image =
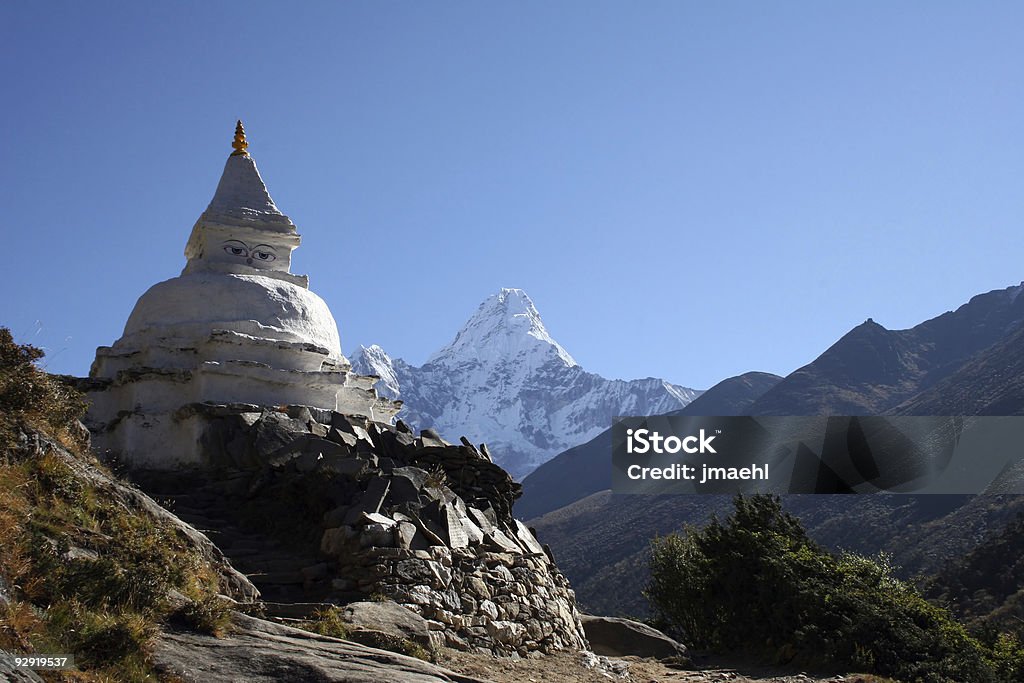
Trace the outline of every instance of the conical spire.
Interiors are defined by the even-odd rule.
[[[275,205],[261,177],[254,161],[248,152],[248,144],[242,121],[238,119],[232,144],[233,151],[229,156],[215,194],[201,220],[218,223],[237,224],[241,221],[245,225],[259,223],[261,228],[275,231],[294,232],[294,226]]]
[[[247,150],[248,144],[246,140],[244,127],[240,118],[237,122],[232,147],[235,151],[232,152],[231,156],[248,156],[248,152]]]
[[[306,277],[289,274],[291,251],[299,245],[300,238],[292,221],[278,209],[271,197],[248,150],[244,127],[239,119],[232,145],[234,151],[229,155],[213,198],[195,224],[185,249],[185,256],[189,261],[184,272],[188,273],[204,270],[215,270],[219,272],[235,272],[238,267],[258,270],[262,274],[277,273],[279,277],[306,286]],[[259,252],[270,255],[258,261],[255,257],[242,255],[239,261],[228,243],[243,251],[250,248],[270,247]]]

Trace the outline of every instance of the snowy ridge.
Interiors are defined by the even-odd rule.
[[[487,442],[498,463],[520,478],[562,451],[586,441],[608,428],[614,415],[666,413],[684,407],[702,392],[658,379],[610,380],[586,371],[549,334],[532,300],[520,289],[504,289],[484,301],[451,342],[417,368],[398,358],[392,359],[378,346],[361,347],[351,358],[356,372],[380,376],[378,391],[390,398],[399,398],[405,402],[398,416],[415,429],[432,428],[451,442],[464,435],[476,443]]]
[[[451,343],[437,352],[428,360],[428,364],[459,365],[470,359],[486,363],[530,353],[545,357],[553,353],[568,367],[579,365],[569,353],[549,335],[533,302],[523,290],[506,288],[484,301]]]

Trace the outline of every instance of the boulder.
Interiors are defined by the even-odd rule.
[[[593,652],[599,655],[615,657],[632,656],[662,659],[686,656],[686,647],[663,633],[645,624],[623,618],[583,615],[581,618],[587,638]]]
[[[495,620],[497,621],[489,621],[486,625],[487,633],[495,640],[501,643],[508,644],[518,644],[518,642],[526,631],[526,628],[521,624],[515,622]]]
[[[253,444],[258,454],[264,458],[293,441],[296,436],[307,431],[306,424],[300,421],[288,417],[280,413],[265,410],[260,419],[253,424]]]
[[[405,458],[414,448],[415,438],[410,434],[385,429],[377,434],[375,442],[380,444],[380,449],[383,455],[394,459],[401,460]]]
[[[393,469],[391,473],[391,500],[396,504],[418,500],[419,491],[423,488],[429,475],[426,471],[416,467],[408,466]]]
[[[368,470],[369,463],[361,457],[341,456],[327,456],[319,459],[318,468],[322,471],[326,471],[341,475],[350,479],[357,479]]]
[[[314,470],[317,462],[326,456],[344,456],[348,454],[347,448],[332,441],[318,437],[312,434],[298,435],[286,444],[267,456],[267,460],[271,466],[278,467],[294,461],[299,472],[306,472]]]
[[[437,432],[432,429],[422,429],[417,445],[422,448],[446,448],[449,444],[440,437]]]
[[[381,631],[413,641],[425,647],[430,647],[432,643],[428,621],[409,609],[391,601],[381,602],[354,602],[345,606],[340,616],[343,621],[356,627]]]
[[[503,532],[499,529],[495,528],[487,535],[486,539],[490,545],[496,548],[498,552],[509,553],[521,553],[522,551],[519,545]]]
[[[336,427],[331,427],[328,432],[327,438],[336,443],[345,445],[351,448],[355,448],[358,440],[352,432],[343,431]]]

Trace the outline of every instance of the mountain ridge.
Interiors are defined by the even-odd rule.
[[[976,295],[959,307],[904,330],[889,330],[870,319],[850,330],[814,360],[793,372],[754,403],[748,411],[753,415],[865,415],[885,412],[949,377],[973,356],[994,344],[1024,319],[1024,298],[1019,297],[1023,284]]]

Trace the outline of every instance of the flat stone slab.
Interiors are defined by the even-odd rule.
[[[361,645],[234,613],[232,617],[233,629],[221,638],[196,633],[164,632],[156,638],[152,658],[156,669],[161,673],[174,676],[188,683],[233,683],[239,681],[250,683],[309,682],[382,683],[486,683],[480,680],[459,674],[418,659]]]

